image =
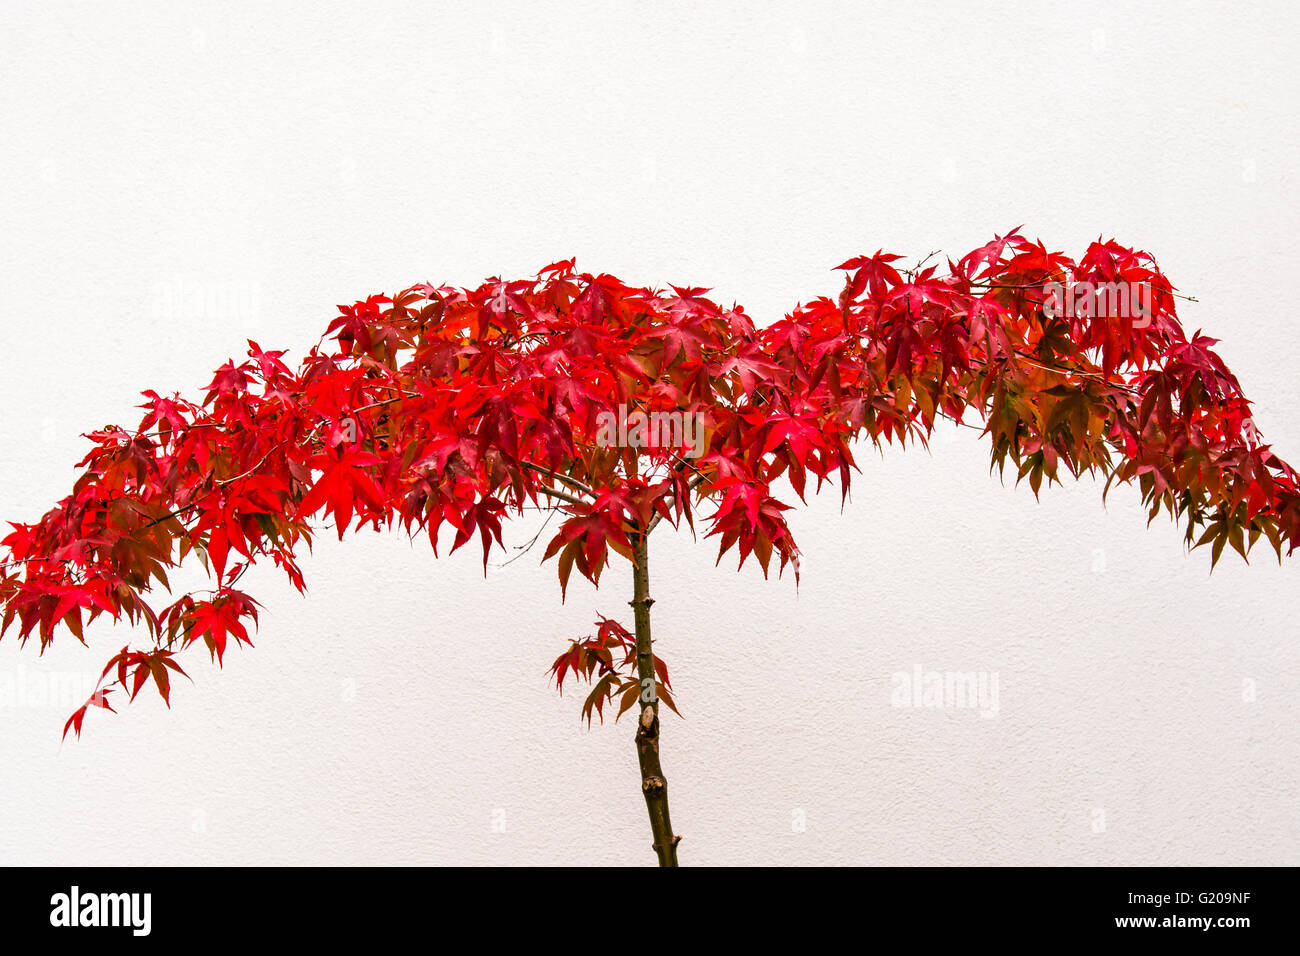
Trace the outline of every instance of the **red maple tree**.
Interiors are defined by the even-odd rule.
[[[659,753],[659,703],[676,710],[666,666],[651,648],[648,538],[659,522],[703,524],[720,549],[798,573],[799,553],[774,487],[783,482],[803,501],[810,477],[850,493],[854,442],[926,441],[938,416],[981,424],[999,470],[1009,463],[1037,494],[1044,479],[1094,472],[1138,488],[1152,520],[1163,510],[1185,525],[1188,546],[1210,545],[1212,564],[1228,546],[1245,556],[1262,536],[1280,557],[1296,548],[1300,509],[1295,471],[1260,441],[1239,383],[1200,332],[1188,337],[1176,316],[1174,289],[1148,253],[1098,240],[1076,261],[1012,231],[954,262],[902,270],[883,252],[848,260],[839,296],[817,298],[762,329],[739,306],[724,309],[699,288],[635,289],[608,275],[577,274],[573,260],[551,264],[530,280],[491,279],[471,290],[424,284],[346,305],[295,369],[251,340],[246,358],[221,365],[200,402],[148,391],[138,426],[95,431],[71,493],[34,524],[13,524],[0,559],[1,636],[16,624],[20,643],[35,635],[43,652],[60,624],[85,644],[84,627],[103,615],[144,627],[145,644],[112,655],[92,696],[64,726],[80,735],[89,708],[113,709],[109,697],[120,689],[132,700],[150,682],[168,703],[179,652],[201,640],[219,665],[230,641],[248,644],[259,604],[236,585],[251,563],[270,560],[303,591],[298,549],[327,518],[342,535],[365,525],[427,535],[436,555],[444,525],[453,551],[477,538],[486,562],[508,515],[543,506],[562,517],[543,559],[555,559],[562,593],[574,570],[597,585],[613,552],[631,563],[634,630],[602,617],[593,636],[573,641],[551,667],[557,687],[573,674],[591,683],[583,717],[638,709],[636,741],[655,849],[661,865],[677,865],[677,845]],[[211,590],[174,595],[166,574],[192,553],[210,573]]]

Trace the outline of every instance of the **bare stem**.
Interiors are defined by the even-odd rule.
[[[659,758],[659,724],[650,621],[650,607],[654,603],[649,594],[647,531],[640,531],[634,536],[635,560],[633,572],[634,598],[630,603],[634,610],[637,669],[642,688],[640,713],[635,738],[642,778],[642,789],[648,812],[654,841],[653,846],[661,867],[677,867],[677,845],[682,837],[674,834],[670,819],[667,785]]]

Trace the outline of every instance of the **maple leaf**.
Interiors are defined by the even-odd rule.
[[[114,709],[107,700],[108,695],[114,691],[110,689],[102,690],[97,689],[86,702],[74,711],[65,724],[62,736],[65,740],[69,729],[74,730],[76,738],[80,737],[83,722],[89,707],[98,707],[116,713]]]
[[[202,637],[218,664],[222,663],[228,637],[234,637],[237,642],[253,646],[245,626],[239,618],[247,616],[256,621],[257,617],[256,602],[243,593],[227,589],[212,600],[196,602],[186,617],[190,627],[185,639],[186,646]]]
[[[855,299],[865,290],[869,290],[871,297],[876,300],[882,300],[885,296],[888,288],[897,285],[902,281],[900,274],[888,263],[900,260],[901,256],[893,254],[884,254],[881,249],[872,257],[861,256],[849,259],[835,269],[853,272],[844,296],[848,299]]]
[[[207,406],[215,397],[237,395],[246,390],[249,382],[249,373],[252,367],[248,362],[235,367],[233,360],[229,360],[217,370],[211,383],[206,387],[207,393],[203,404]]]
[[[1016,226],[1003,236],[995,236],[994,240],[962,257],[959,262],[955,271],[967,279],[972,279],[978,276],[978,270],[983,266],[983,278],[997,273],[1004,251],[1008,245],[1022,239],[1018,232],[1024,226]]]
[[[318,456],[310,462],[314,467],[323,468],[323,473],[298,505],[298,515],[311,516],[324,506],[326,514],[334,513],[338,536],[341,540],[350,523],[356,501],[360,499],[363,505],[377,512],[385,509],[383,493],[367,470],[371,466],[378,465],[381,460],[373,454],[359,450],[346,450],[337,458],[327,455]]]

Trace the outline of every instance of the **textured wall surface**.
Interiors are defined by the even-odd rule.
[[[321,2],[253,11],[229,5],[4,3],[0,175],[0,519],[33,520],[68,491],[90,428],[136,422],[140,389],[196,391],[248,338],[301,355],[342,302],[426,280],[470,285],[489,275],[526,276],[559,257],[642,284],[705,284],[768,323],[800,300],[838,291],[833,265],[860,252],[963,253],[1015,225],[1076,256],[1099,234],[1152,251],[1177,287],[1201,300],[1180,308],[1187,329],[1206,328],[1256,404],[1256,423],[1282,454],[1300,462],[1294,305],[1299,7],[1293,4],[828,5],[621,3],[438,5]],[[830,492],[792,518],[805,557],[802,585],[714,563],[715,545],[664,528],[652,543],[655,631],[687,718],[666,720],[663,749],[683,863],[1300,864],[1300,717],[1296,563],[1189,555],[1166,518],[1148,528],[1135,491],[1082,483],[1033,494],[991,475],[977,432],[947,428],[925,449],[864,451],[851,503]],[[629,619],[630,570],[613,566],[599,591],[576,585],[562,606],[553,564],[495,558],[485,577],[471,549],[435,562],[426,545],[364,531],[340,545],[324,537],[305,565],[311,593],[302,599],[269,569],[243,579],[265,606],[260,633],[220,671],[194,650],[169,712],[152,696],[116,716],[92,713],[82,740],[59,741],[76,685],[135,634],[103,626],[87,651],[66,635],[43,657],[0,641],[0,863],[652,863],[630,725],[580,726],[578,697],[558,698],[545,679],[548,662],[601,613]],[[901,677],[917,671],[983,674],[989,695],[984,708],[901,706]],[[509,546],[537,532],[531,517],[508,527]]]

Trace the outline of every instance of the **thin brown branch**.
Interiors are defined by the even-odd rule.
[[[597,497],[597,493],[589,486],[580,481],[528,461],[521,462],[523,467],[556,481],[561,482],[576,490],[593,498]]]
[[[558,499],[574,505],[582,505],[588,503],[579,498],[560,491],[549,486],[539,486],[537,490],[550,497]]]

